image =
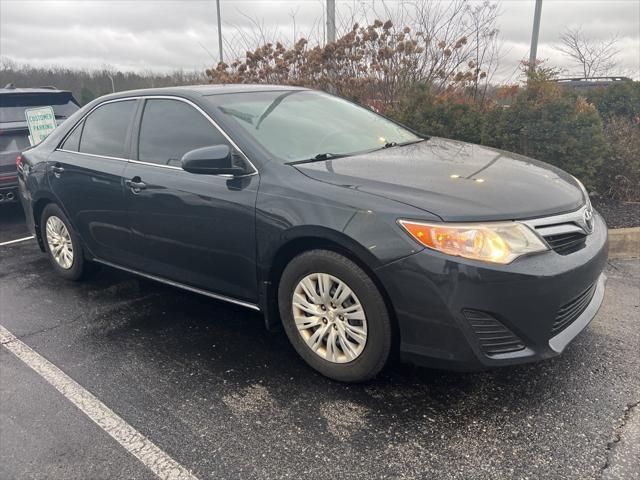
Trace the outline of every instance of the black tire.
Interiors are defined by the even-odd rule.
[[[312,250],[294,257],[284,270],[278,287],[278,301],[281,318],[288,338],[299,355],[313,368],[322,374],[334,380],[346,382],[361,382],[371,379],[380,372],[389,359],[392,343],[392,329],[391,320],[382,295],[369,275],[356,264],[344,256],[332,251],[324,250]],[[325,273],[333,276],[346,284],[356,295],[365,313],[367,325],[367,336],[364,349],[355,359],[345,363],[334,363],[317,354],[309,347],[296,327],[292,308],[294,291],[299,282],[308,275],[315,273]]]
[[[68,280],[77,281],[81,279],[87,270],[87,263],[84,258],[83,247],[80,239],[72,227],[67,217],[57,204],[50,203],[43,210],[40,223],[40,231],[46,252],[53,267],[59,275]],[[51,252],[47,239],[46,227],[48,219],[53,216],[58,217],[62,222],[69,233],[71,240],[73,255],[73,260],[70,268],[63,268],[56,260]]]

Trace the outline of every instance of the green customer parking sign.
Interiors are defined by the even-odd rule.
[[[25,110],[25,116],[30,134],[29,139],[31,146],[36,145],[46,138],[56,127],[55,113],[51,106],[34,108]]]

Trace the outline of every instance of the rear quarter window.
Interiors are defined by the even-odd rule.
[[[76,152],[79,150],[80,140],[84,123],[84,121],[78,125],[64,141],[60,148],[64,150],[72,151]]]

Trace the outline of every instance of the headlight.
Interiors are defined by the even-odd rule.
[[[548,250],[547,246],[530,228],[523,224],[515,222],[502,222],[473,224],[457,223],[426,223],[403,220],[399,220],[400,225],[417,241],[428,248],[447,254],[478,260],[502,264],[508,264],[520,256],[530,253]]]

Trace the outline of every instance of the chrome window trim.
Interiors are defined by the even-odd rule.
[[[138,164],[147,165],[151,166],[165,168],[167,169],[184,170],[180,167],[175,166],[171,165],[167,165],[157,164],[150,162],[146,162],[132,159],[128,159],[129,162]]]
[[[102,102],[95,106],[79,119],[70,131],[64,137],[59,143],[55,150],[102,158],[115,159],[135,163],[178,170],[183,170],[182,168],[168,165],[164,165],[141,161],[134,159],[128,159],[85,153],[80,151],[76,152],[59,148],[79,125],[94,111],[101,106],[117,102],[145,99],[164,99],[180,101],[189,105],[201,114],[205,119],[209,121],[220,134],[241,154],[244,159],[251,167],[254,171],[243,175],[234,176],[226,174],[216,175],[222,177],[237,178],[255,175],[258,174],[258,170],[253,163],[243,151],[207,112],[190,100],[182,97],[171,95],[151,95],[142,95],[113,99]]]
[[[59,151],[72,154],[81,155],[99,158],[104,158],[113,160],[117,160],[127,162],[130,160],[124,158],[118,157],[114,157],[102,155],[93,154],[81,152],[66,150],[67,149],[56,148],[55,151]]]
[[[141,164],[156,167],[175,170],[184,171],[181,167],[166,165],[157,164],[130,159],[93,154],[81,152],[72,151],[63,149],[56,149],[56,151],[59,151],[73,154],[113,160],[124,161],[122,162]],[[233,175],[227,174],[209,175],[211,176],[229,178],[241,178],[256,175],[258,172],[253,172],[248,174],[242,175]]]
[[[110,267],[114,268],[133,274],[168,285],[212,298],[241,306],[257,311],[260,311],[260,307],[256,304],[242,300],[211,292],[210,291],[194,287],[161,277],[145,273],[116,264],[96,258],[93,258],[92,260]]]

